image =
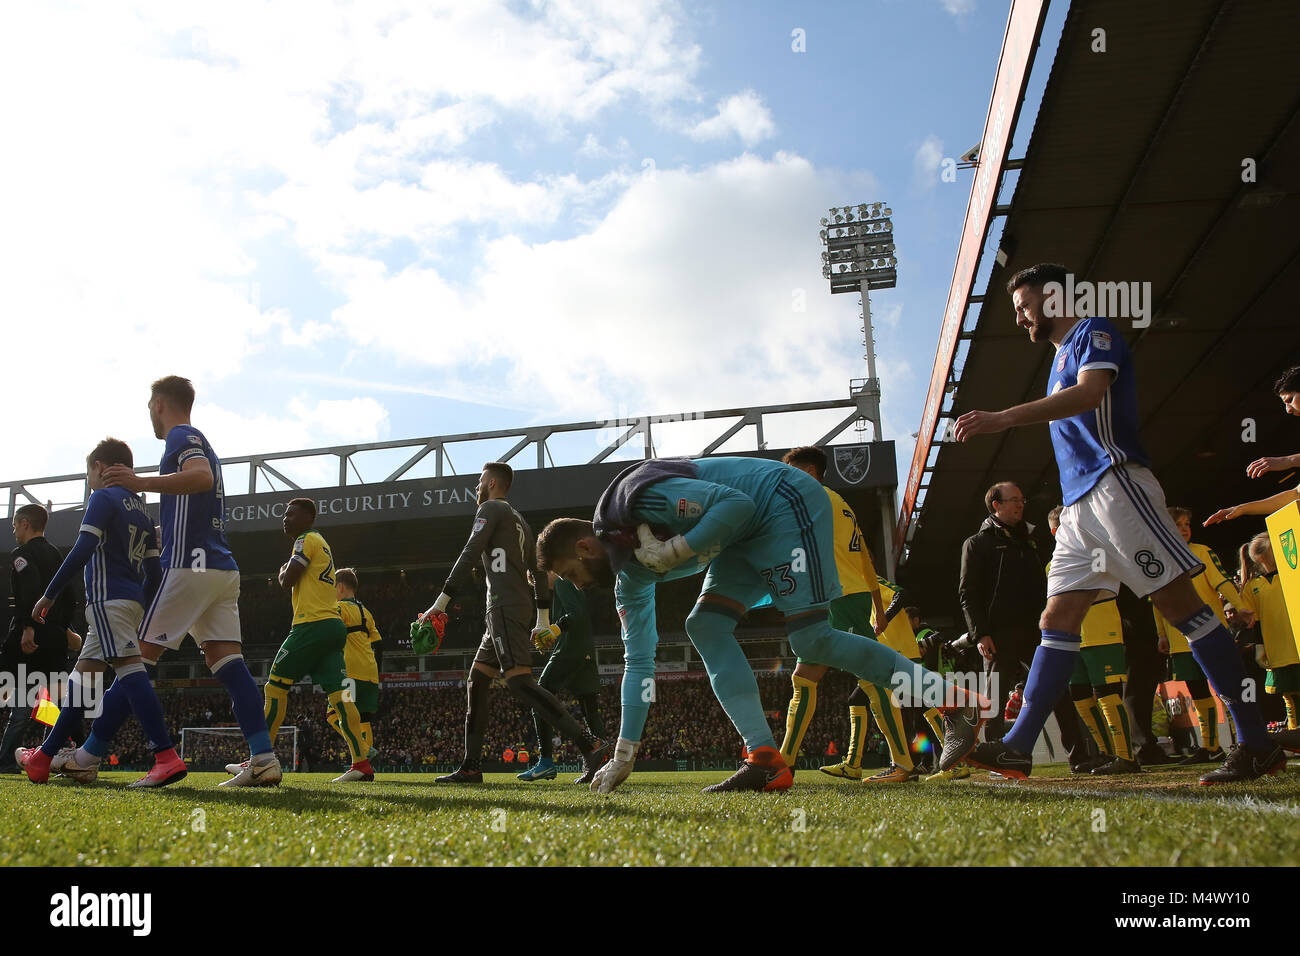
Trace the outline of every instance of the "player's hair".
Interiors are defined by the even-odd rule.
[[[544,571],[552,570],[556,561],[575,556],[577,542],[582,538],[594,533],[592,522],[577,518],[559,518],[548,523],[537,538],[536,545],[539,570]]]
[[[482,470],[488,473],[490,477],[494,478],[504,486],[502,489],[503,493],[508,492],[513,482],[513,469],[507,463],[492,461],[484,464]]]
[[[356,572],[354,568],[341,568],[335,570],[335,579],[337,583],[340,583],[355,593],[358,587],[358,580]]]
[[[96,460],[106,465],[122,464],[128,467],[133,467],[133,455],[131,449],[124,441],[110,437],[106,437],[96,445],[94,449],[87,456],[87,467]]]
[[[1178,506],[1169,506],[1167,510],[1172,520],[1176,523],[1180,520],[1185,519],[1191,523],[1193,516],[1193,512],[1189,508]]]
[[[309,512],[313,519],[317,516],[317,511],[316,503],[312,499],[303,497],[298,497],[291,500],[286,507],[296,506]]]
[[[1265,547],[1271,549],[1271,542],[1268,532],[1259,532],[1246,543],[1240,546],[1238,557],[1239,570],[1238,575],[1238,586],[1244,586],[1249,580],[1262,574],[1264,570],[1255,559],[1257,554],[1262,553]]]
[[[1023,493],[1023,489],[1014,481],[1002,481],[996,483],[989,488],[986,493],[985,498],[986,509],[990,515],[995,513],[993,505],[996,502],[1001,502],[1002,498],[999,489],[1004,486],[1010,486],[1015,488]]]
[[[48,519],[48,513],[45,507],[38,504],[27,504],[17,508],[13,517],[27,521],[31,528],[39,534],[44,532]]]
[[[823,449],[813,446],[802,446],[790,450],[783,456],[782,461],[787,464],[797,467],[804,465],[810,465],[814,467],[817,479],[821,480],[827,470],[828,458]]]
[[[1300,366],[1293,366],[1282,373],[1274,385],[1274,390],[1277,395],[1300,393]]]
[[[1049,529],[1053,531],[1058,530],[1060,523],[1060,516],[1063,511],[1063,505],[1057,505],[1048,513],[1047,518]]]
[[[192,409],[195,398],[195,391],[191,381],[179,376],[171,375],[159,379],[152,383],[151,392],[152,397],[161,397],[181,411],[188,415]]]
[[[911,617],[921,617],[921,612],[918,606],[908,606],[904,608],[904,612]]]
[[[1024,285],[1040,289],[1049,282],[1055,282],[1064,286],[1068,271],[1065,266],[1054,263],[1040,263],[1019,271],[1012,275],[1006,286],[1007,293],[1011,294]]]

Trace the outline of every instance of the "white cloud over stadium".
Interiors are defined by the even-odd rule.
[[[702,83],[708,61],[674,2],[620,5],[560,1],[531,8],[510,4],[231,4],[216,8],[167,3],[10,9],[0,39],[0,79],[8,90],[3,117],[11,148],[0,155],[4,308],[40,352],[34,364],[65,386],[40,441],[8,443],[0,471],[12,478],[77,471],[87,448],[106,432],[131,440],[144,464],[158,452],[144,413],[148,382],[161,374],[185,373],[200,387],[196,421],[224,456],[440,431],[439,422],[393,432],[401,403],[436,394],[518,410],[514,424],[836,397],[863,368],[848,296],[832,301],[821,285],[815,222],[821,208],[880,190],[872,175],[814,162],[794,149],[757,152],[783,125],[762,94],[745,82],[728,89]],[[294,277],[294,295],[263,295],[278,271]],[[908,362],[882,355],[882,377],[909,375]],[[808,436],[772,434],[774,444]]]

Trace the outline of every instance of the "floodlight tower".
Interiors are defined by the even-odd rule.
[[[869,293],[873,289],[895,288],[897,262],[892,230],[892,210],[883,203],[877,203],[831,208],[827,217],[821,218],[819,234],[825,248],[822,254],[822,275],[829,280],[832,294],[858,291],[860,295],[864,355],[867,365],[867,378],[850,380],[850,394],[857,399],[861,413],[858,424],[859,433],[864,431],[867,420],[873,427],[873,440],[882,441],[879,382],[876,371]]]
[[[870,290],[895,288],[897,263],[892,227],[892,211],[885,203],[877,203],[831,208],[827,217],[821,219],[820,237],[825,247],[822,254],[823,276],[829,281],[831,294],[859,291],[860,298],[864,355],[867,365],[867,378],[850,380],[850,395],[855,399],[859,415],[856,425],[859,443],[866,443],[866,425],[869,421],[873,430],[872,441],[883,441],[880,405],[881,390],[877,377],[870,303]],[[895,565],[891,546],[896,522],[896,508],[893,491],[881,489],[878,495],[884,540],[884,567],[889,578],[895,575]]]

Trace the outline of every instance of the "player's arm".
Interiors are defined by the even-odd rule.
[[[24,622],[24,627],[33,626],[38,622],[44,622],[46,615],[58,597],[75,576],[82,571],[97,548],[102,535],[102,530],[83,524],[78,538],[43,593],[30,609],[30,614]]]
[[[120,464],[107,467],[103,475],[106,487],[121,486],[135,493],[146,492],[175,495],[186,495],[206,492],[214,487],[214,477],[206,456],[198,447],[193,449],[196,454],[185,459],[176,472],[166,475],[142,476],[136,474],[132,468]]]
[[[536,618],[533,635],[535,642],[538,630],[544,630],[550,626],[553,595],[549,574],[538,566],[538,559],[535,536],[529,535],[525,543],[523,559],[525,567],[529,569],[528,578],[533,588],[536,610]]]
[[[1275,457],[1262,457],[1250,463],[1246,469],[1247,477],[1258,478],[1271,471],[1283,471],[1300,467],[1300,453],[1295,455]]]
[[[902,612],[905,606],[905,599],[901,588],[897,588],[889,606],[877,620],[883,622],[886,628],[900,612]],[[878,603],[881,599],[879,590],[876,590],[875,596]]]
[[[315,556],[316,545],[309,535],[305,534],[298,537],[295,541],[289,561],[279,571],[279,582],[284,589],[291,590],[299,583]]]
[[[151,526],[146,535],[146,545],[142,568],[144,575],[143,591],[145,608],[150,607],[162,581],[162,571],[160,563],[160,548],[157,531]]]
[[[750,497],[730,487],[698,479],[670,478],[653,483],[639,495],[633,505],[633,515],[640,523],[664,525],[671,528],[684,526],[682,517],[678,515],[675,502],[685,499],[701,506],[701,514],[690,528],[661,543],[646,529],[638,529],[642,546],[636,550],[637,560],[654,572],[669,571],[695,555],[702,555],[705,563],[738,537],[756,512],[756,504]]]
[[[366,627],[368,640],[371,645],[382,643],[382,636],[376,626],[373,614],[367,614],[363,609],[361,613],[362,620]]]
[[[1284,490],[1271,497],[1241,504],[1222,509],[1209,516],[1202,524],[1206,527],[1229,520],[1248,515],[1268,515],[1294,501],[1300,500],[1300,488]]]
[[[1076,384],[1046,397],[998,412],[974,411],[968,412],[956,419],[955,434],[957,440],[963,442],[975,435],[997,433],[1013,427],[1048,422],[1072,417],[1098,408],[1114,377],[1114,372],[1108,368],[1086,368],[1080,372]]]
[[[1254,624],[1254,612],[1243,606],[1241,594],[1227,574],[1216,553],[1211,549],[1205,548],[1206,555],[1209,559],[1205,564],[1205,573],[1210,584],[1219,594],[1224,602],[1241,615],[1241,623],[1248,627]]]
[[[862,573],[870,594],[874,611],[874,626],[876,634],[880,635],[886,627],[886,612],[877,574],[872,560],[864,542],[859,553]],[[855,518],[854,525],[861,539],[860,531],[857,527]]]
[[[1240,589],[1241,607],[1258,616],[1259,609],[1257,597],[1249,582],[1245,582]]]
[[[463,549],[447,578],[439,595],[432,606],[419,616],[421,621],[437,612],[445,615],[445,609],[452,599],[457,596],[472,577],[472,568],[479,563],[500,519],[501,507],[491,500],[480,505],[475,517],[471,532]]]

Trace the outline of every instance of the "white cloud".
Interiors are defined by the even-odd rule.
[[[481,271],[470,286],[454,286],[430,267],[414,266],[394,275],[352,258],[333,262],[350,301],[333,315],[356,343],[386,352],[394,362],[437,367],[439,383],[463,379],[469,397],[524,404],[562,416],[603,419],[620,407],[655,413],[793,400],[796,396],[844,394],[848,378],[862,374],[856,311],[848,297],[831,297],[821,277],[815,211],[875,189],[865,176],[852,183],[834,179],[798,156],[779,154],[770,161],[748,155],[698,171],[664,170],[635,180],[596,229],[573,239],[532,244],[507,236],[487,244]]]
[[[603,146],[595,134],[589,132],[585,136],[583,141],[577,151],[579,155],[589,159],[608,159],[612,158],[627,159],[632,155],[631,147],[626,137],[619,137],[612,147]]]
[[[931,133],[922,142],[914,153],[913,162],[913,171],[914,185],[922,191],[928,191],[934,188],[940,179],[940,166],[943,160],[943,140]]]
[[[940,0],[940,4],[944,9],[948,13],[959,17],[968,15],[974,12],[976,7],[976,0]]]
[[[720,102],[715,115],[699,122],[687,130],[690,136],[698,140],[713,140],[726,138],[735,135],[748,147],[774,135],[775,126],[770,112],[758,94],[752,90],[745,90]]]

